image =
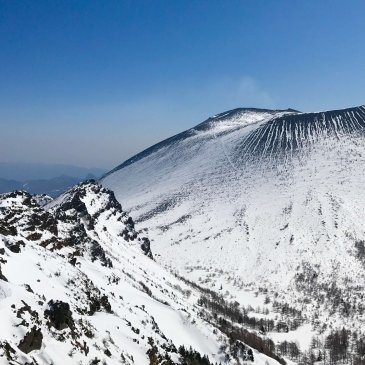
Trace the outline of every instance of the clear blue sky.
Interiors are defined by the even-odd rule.
[[[197,124],[213,114],[237,107],[251,106],[274,108],[295,108],[308,111],[347,107],[365,103],[365,1],[309,0],[196,1],[170,0],[98,1],[0,0],[0,123],[1,129],[0,162],[8,161],[61,163],[110,168],[155,142]]]

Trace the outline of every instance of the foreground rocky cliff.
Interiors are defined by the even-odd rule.
[[[6,364],[198,364],[254,362],[258,364],[284,362],[270,350],[265,340],[241,328],[239,332],[249,341],[256,339],[250,346],[237,339],[228,339],[226,327],[220,328],[216,319],[199,301],[203,292],[182,278],[178,278],[164,269],[154,261],[148,238],[142,236],[135,230],[133,221],[124,211],[112,192],[90,180],[77,186],[43,208],[26,192],[9,193],[0,196],[0,362]]]

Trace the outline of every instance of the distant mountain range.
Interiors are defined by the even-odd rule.
[[[95,179],[101,176],[106,171],[96,168],[86,168],[69,165],[25,164],[27,163],[0,163],[0,193],[4,193],[19,190],[23,190],[33,194],[46,194],[52,197],[58,196],[81,181],[89,179]]]
[[[78,178],[67,176],[61,176],[50,179],[30,180],[23,181],[9,180],[0,178],[0,193],[4,193],[13,191],[18,190],[23,190],[28,192],[32,194],[46,194],[52,197],[56,197],[68,189],[80,182],[80,179]]]
[[[87,176],[90,175],[98,177],[107,172],[103,169],[99,168],[88,168],[70,165],[60,164],[25,163],[0,162],[0,178],[10,180],[23,181],[44,179],[46,180],[58,177],[63,175],[83,179]]]

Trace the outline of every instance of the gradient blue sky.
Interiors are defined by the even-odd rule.
[[[341,108],[365,103],[365,1],[312,0],[192,1],[165,0],[135,1],[98,1],[0,0],[0,124],[1,128],[0,161],[63,163],[85,166],[111,168],[137,152],[162,139],[197,124],[213,114],[237,107],[294,108],[307,111]]]

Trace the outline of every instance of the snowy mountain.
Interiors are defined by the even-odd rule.
[[[301,311],[304,325],[299,330],[288,335],[273,333],[272,338],[276,341],[292,338],[298,341],[302,349],[309,348],[312,335],[319,335],[344,326],[362,334],[365,323],[363,298],[365,287],[365,196],[364,192],[365,160],[365,106],[346,109],[314,113],[303,113],[293,110],[237,109],[214,116],[199,125],[153,146],[131,158],[103,177],[102,184],[113,191],[126,210],[135,218],[137,229],[146,232],[151,239],[155,259],[170,269],[176,270],[193,281],[217,291],[222,290],[227,296],[243,305],[272,309],[270,302],[281,301]]]
[[[37,199],[43,204],[45,200],[49,203],[42,208],[30,194],[21,191],[0,195],[0,364],[166,364],[239,364],[243,361],[258,364],[285,365],[285,361],[273,350],[273,344],[271,340],[235,322],[233,316],[246,317],[249,312],[215,294],[167,271],[154,261],[148,238],[137,232],[131,217],[126,214],[112,192],[89,180],[78,185],[55,200]],[[212,306],[217,306],[213,315]]]

